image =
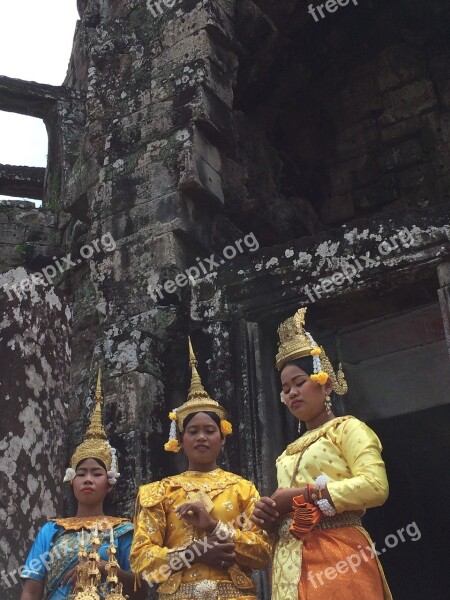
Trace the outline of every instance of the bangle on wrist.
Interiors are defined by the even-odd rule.
[[[309,487],[310,491],[310,494],[311,502],[309,503],[316,504],[319,499],[318,489],[317,488],[310,485]]]
[[[326,499],[319,499],[316,503],[317,506],[325,516],[330,517],[334,516],[337,512],[335,508],[333,508],[329,501]]]
[[[326,486],[329,479],[327,476],[322,474],[323,475],[319,475],[315,480],[315,483],[318,489],[320,490],[324,490]]]

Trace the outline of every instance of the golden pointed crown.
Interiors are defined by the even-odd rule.
[[[71,468],[75,469],[80,462],[88,458],[93,458],[101,460],[105,464],[107,472],[110,470],[115,452],[111,447],[107,439],[106,433],[102,423],[102,399],[101,376],[101,369],[99,369],[98,374],[95,396],[95,406],[91,417],[90,424],[86,433],[83,441],[76,449],[71,459]]]
[[[299,309],[294,316],[289,318],[278,327],[278,334],[280,342],[276,359],[276,368],[280,369],[286,362],[311,355],[312,345],[310,340],[306,334],[304,327],[305,323],[305,316],[307,308],[305,307]]]
[[[202,411],[202,412],[209,411],[217,414],[221,420],[226,419],[227,415],[226,410],[210,397],[202,385],[201,379],[197,370],[197,361],[192,346],[190,338],[189,339],[189,360],[191,368],[191,384],[189,389],[187,401],[176,410],[176,418],[179,432],[183,431],[182,425],[184,420],[189,414]]]
[[[305,329],[305,318],[307,307],[303,307],[298,309],[294,316],[289,318],[278,327],[279,345],[278,352],[276,356],[276,369],[281,370],[286,363],[301,358],[315,355],[315,366],[314,370],[315,376],[322,371],[329,376],[333,384],[333,389],[338,395],[342,395],[347,392],[348,386],[340,364],[337,374],[336,374],[328,357],[327,356],[323,347],[318,345],[310,334]]]

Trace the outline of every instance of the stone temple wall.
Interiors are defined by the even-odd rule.
[[[2,283],[20,282],[33,273],[47,273],[46,284],[9,296],[0,284],[2,313],[0,392],[14,406],[1,437],[2,505],[8,528],[0,569],[17,568],[37,527],[52,512],[69,511],[70,498],[60,485],[62,469],[87,427],[97,369],[103,370],[105,427],[119,454],[121,477],[116,490],[115,509],[131,515],[137,485],[184,467],[183,458],[162,452],[168,433],[167,411],[184,401],[188,384],[187,333],[191,333],[205,387],[229,408],[236,430],[222,464],[254,480],[263,492],[274,487],[273,460],[296,433],[294,425],[278,407],[279,390],[273,366],[277,324],[302,304],[309,304],[315,334],[328,341],[334,358],[343,360],[354,390],[339,408],[376,423],[448,406],[449,288],[449,49],[447,37],[450,10],[444,0],[430,0],[426,7],[415,0],[371,0],[346,6],[317,23],[298,0],[165,0],[78,0],[79,19],[66,80],[60,88],[0,77],[0,109],[43,117],[49,132],[49,161],[45,173],[0,164],[0,191],[20,198],[25,190],[45,203],[41,211],[15,202],[0,205],[0,259]],[[410,378],[426,359],[446,370],[440,380],[432,368],[418,389],[394,377],[404,362]],[[38,467],[32,463],[29,497],[24,486],[28,457],[36,450],[43,455]],[[380,514],[377,527],[386,532],[397,522]],[[17,488],[21,510],[4,499]],[[379,390],[377,375],[388,364],[391,370]],[[17,588],[5,590],[7,600],[17,597]]]
[[[64,509],[60,483],[65,473],[68,440],[66,399],[69,379],[71,352],[69,343],[71,312],[66,300],[57,290],[51,288],[43,292],[34,290],[26,295],[22,293],[20,298],[11,291],[12,298],[2,302],[2,314],[0,325],[1,420],[0,424],[0,512],[2,527],[0,546],[0,565],[11,577],[2,580],[2,597],[18,598],[17,570],[23,563],[23,559],[36,535],[42,519],[50,518]],[[0,287],[16,285],[27,278],[27,272],[21,266],[0,275]]]

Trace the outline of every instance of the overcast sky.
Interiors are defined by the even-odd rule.
[[[76,0],[0,0],[0,75],[55,85],[60,85],[63,81],[66,73],[72,46],[73,36],[78,15],[76,8]],[[42,120],[0,111],[0,163],[33,166],[46,166],[47,146],[47,134]]]

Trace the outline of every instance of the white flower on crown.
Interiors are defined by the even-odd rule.
[[[72,482],[76,475],[76,471],[72,468],[67,468],[66,471],[63,481],[66,482]]]
[[[322,371],[322,366],[321,361],[319,355],[314,355],[313,357],[312,355],[313,363],[313,374],[317,374]],[[309,332],[305,331],[305,334],[310,342],[313,349],[318,348],[319,348],[318,344],[315,341],[312,336]]]
[[[120,473],[117,470],[117,454],[116,449],[111,446],[108,441],[108,445],[110,449],[112,458],[111,463],[111,468],[107,471],[108,481],[109,485],[113,485],[117,483],[117,479],[120,477]]]

